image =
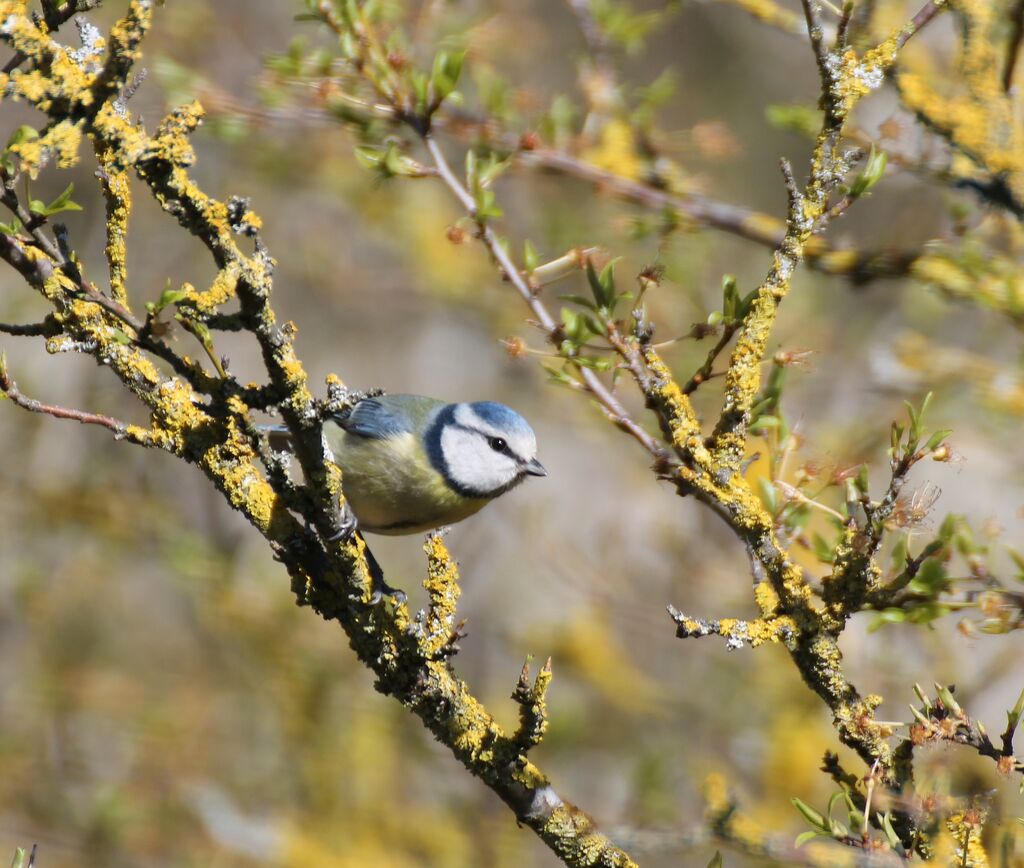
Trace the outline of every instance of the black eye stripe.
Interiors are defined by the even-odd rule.
[[[518,463],[522,463],[522,459],[513,451],[504,438],[498,437],[488,437],[489,444],[493,450],[508,457]]]
[[[442,427],[448,427],[476,434],[484,438],[493,450],[508,457],[517,463],[524,463],[524,460],[513,451],[504,438],[492,435],[485,431],[456,422],[453,418],[451,421],[447,420],[443,422]],[[495,441],[500,441],[500,447],[495,446]]]

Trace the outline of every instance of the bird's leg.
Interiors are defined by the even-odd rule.
[[[371,579],[371,588],[370,605],[378,605],[385,596],[393,598],[398,605],[406,602],[407,596],[402,590],[393,588],[385,581],[383,571],[364,539],[364,552]],[[325,544],[341,542],[346,542],[358,531],[358,521],[347,501],[343,501],[341,505],[341,516],[339,530],[333,534],[322,538]],[[307,520],[306,527],[307,531],[311,531],[312,527]],[[352,596],[353,601],[359,600],[356,596]]]
[[[341,515],[339,525],[339,530],[333,534],[325,538],[325,542],[347,542],[358,528],[358,521],[347,500],[343,500],[340,507]]]
[[[378,605],[385,596],[393,598],[396,604],[400,605],[406,602],[407,596],[404,591],[392,587],[387,584],[384,577],[383,571],[369,547],[364,547],[364,553],[370,573],[372,586],[370,605]]]

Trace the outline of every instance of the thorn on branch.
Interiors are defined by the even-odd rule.
[[[537,675],[531,688],[530,681],[529,657],[524,664],[511,697],[520,707],[520,723],[512,739],[523,755],[532,747],[540,743],[548,726],[548,717],[546,705],[546,693],[552,679],[552,666],[550,656]]]
[[[316,409],[316,417],[322,421],[338,416],[343,416],[362,400],[385,394],[385,390],[377,387],[366,390],[350,390],[335,375],[328,375],[327,380],[328,397],[322,401],[317,402]]]
[[[457,566],[443,542],[443,533],[435,533],[429,535],[424,545],[428,560],[428,574],[423,584],[429,596],[430,604],[418,638],[419,651],[426,660],[438,660],[448,658],[457,652],[463,624],[454,625],[458,599],[461,593]]]
[[[812,49],[816,58],[823,87],[822,95],[824,106],[831,116],[833,112],[833,90],[837,82],[839,73],[824,39],[824,29],[821,18],[821,7],[820,0],[802,0],[807,29]]]
[[[114,110],[123,118],[127,119],[128,114],[127,109],[127,104],[133,97],[139,89],[147,77],[149,71],[145,68],[142,68],[136,73],[131,81],[122,89],[120,94],[112,103]]]
[[[70,245],[68,229],[66,225],[61,223],[54,223],[53,228],[54,234],[62,260],[58,264],[71,280],[78,284],[83,284],[83,277]]]
[[[803,195],[800,190],[796,181],[792,166],[788,159],[782,158],[780,161],[780,169],[783,176],[788,198],[790,220],[794,220],[798,216],[802,214]]]

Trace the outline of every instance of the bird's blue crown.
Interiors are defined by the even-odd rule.
[[[490,401],[481,401],[468,404],[480,419],[486,423],[496,428],[510,433],[517,432],[527,433],[532,431],[530,425],[520,414],[503,404]]]

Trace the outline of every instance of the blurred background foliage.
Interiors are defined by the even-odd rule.
[[[705,864],[716,848],[705,828],[702,782],[722,773],[748,816],[787,845],[805,826],[789,799],[822,805],[834,788],[817,767],[836,741],[826,713],[777,646],[729,653],[720,642],[679,643],[665,604],[711,617],[754,616],[746,556],[712,513],[653,483],[645,458],[588,405],[552,383],[535,355],[510,355],[501,342],[514,335],[543,350],[480,247],[451,240],[460,211],[439,183],[380,179],[352,157],[357,140],[328,115],[329,98],[301,71],[325,34],[293,21],[300,4],[267,0],[198,0],[161,9],[143,63],[150,73],[131,105],[150,125],[178,101],[198,97],[211,115],[196,137],[198,182],[216,195],[246,194],[264,217],[264,239],[277,259],[275,310],[299,326],[298,348],[314,382],[335,371],[351,386],[508,402],[535,423],[549,479],[525,487],[450,533],[461,566],[467,634],[457,668],[504,724],[516,719],[509,693],[526,655],[554,658],[550,732],[537,754],[560,787],[646,865]],[[39,866],[554,866],[557,860],[395,703],[379,696],[332,626],[299,609],[268,551],[204,481],[162,454],[125,449],[102,433],[2,408],[0,415],[0,838],[9,848],[39,842]],[[654,3],[607,4],[619,79],[611,88],[596,75],[570,4],[541,0],[428,0],[406,4],[413,58],[426,66],[438,43],[468,48],[466,100],[504,114],[515,131],[539,130],[602,168],[631,179],[649,170],[634,130],[649,129],[676,190],[699,191],[779,217],[786,212],[778,156],[804,164],[811,145],[798,128],[817,97],[817,75],[807,46],[725,2]],[[903,277],[854,286],[844,278],[803,269],[781,313],[772,348],[807,355],[789,371],[783,407],[805,443],[792,460],[824,474],[864,462],[884,475],[889,422],[932,389],[931,424],[952,430],[953,461],[916,467],[912,485],[933,506],[915,522],[918,543],[951,511],[969,517],[996,570],[1013,572],[1004,544],[1024,541],[1020,319]],[[577,179],[515,168],[497,182],[506,236],[531,239],[543,262],[581,244],[621,255],[620,281],[657,262],[666,278],[646,299],[661,338],[684,336],[721,306],[721,275],[735,274],[742,295],[757,286],[769,264],[769,249],[625,203]],[[880,719],[907,720],[913,682],[957,684],[960,701],[996,732],[1021,688],[1021,634],[987,635],[996,615],[972,607],[915,627],[861,614],[842,637],[850,679],[886,699]],[[832,244],[907,250],[992,236],[1013,265],[1020,240],[972,191],[934,184],[935,172],[891,158],[885,181],[828,232]],[[140,411],[110,378],[79,356],[47,358],[35,341],[2,343],[23,390],[44,400],[140,418]],[[994,790],[988,834],[1006,865],[1024,865],[1020,796],[975,755],[941,745],[918,753],[924,787],[961,795]],[[213,274],[197,245],[139,195],[128,248],[132,298],[156,298],[168,280],[203,285]],[[79,248],[102,269],[102,205],[87,167],[42,176],[36,196],[49,201],[71,180],[83,212],[64,215]],[[891,91],[881,90],[858,111],[858,129],[902,154],[930,147]],[[423,559],[417,539],[375,540],[384,571],[419,603]],[[0,271],[0,321],[36,321],[46,310],[12,271]],[[923,67],[950,63],[953,23],[943,18],[906,53]],[[676,370],[692,371],[704,360],[707,344],[683,339],[663,351]],[[259,361],[228,333],[217,340],[241,380]],[[876,4],[893,25],[915,10],[900,2]],[[5,131],[31,118],[5,105]],[[111,0],[95,17],[108,24],[121,9]],[[764,859],[727,853],[726,864],[763,864]],[[564,282],[565,292],[586,292],[582,274]]]

